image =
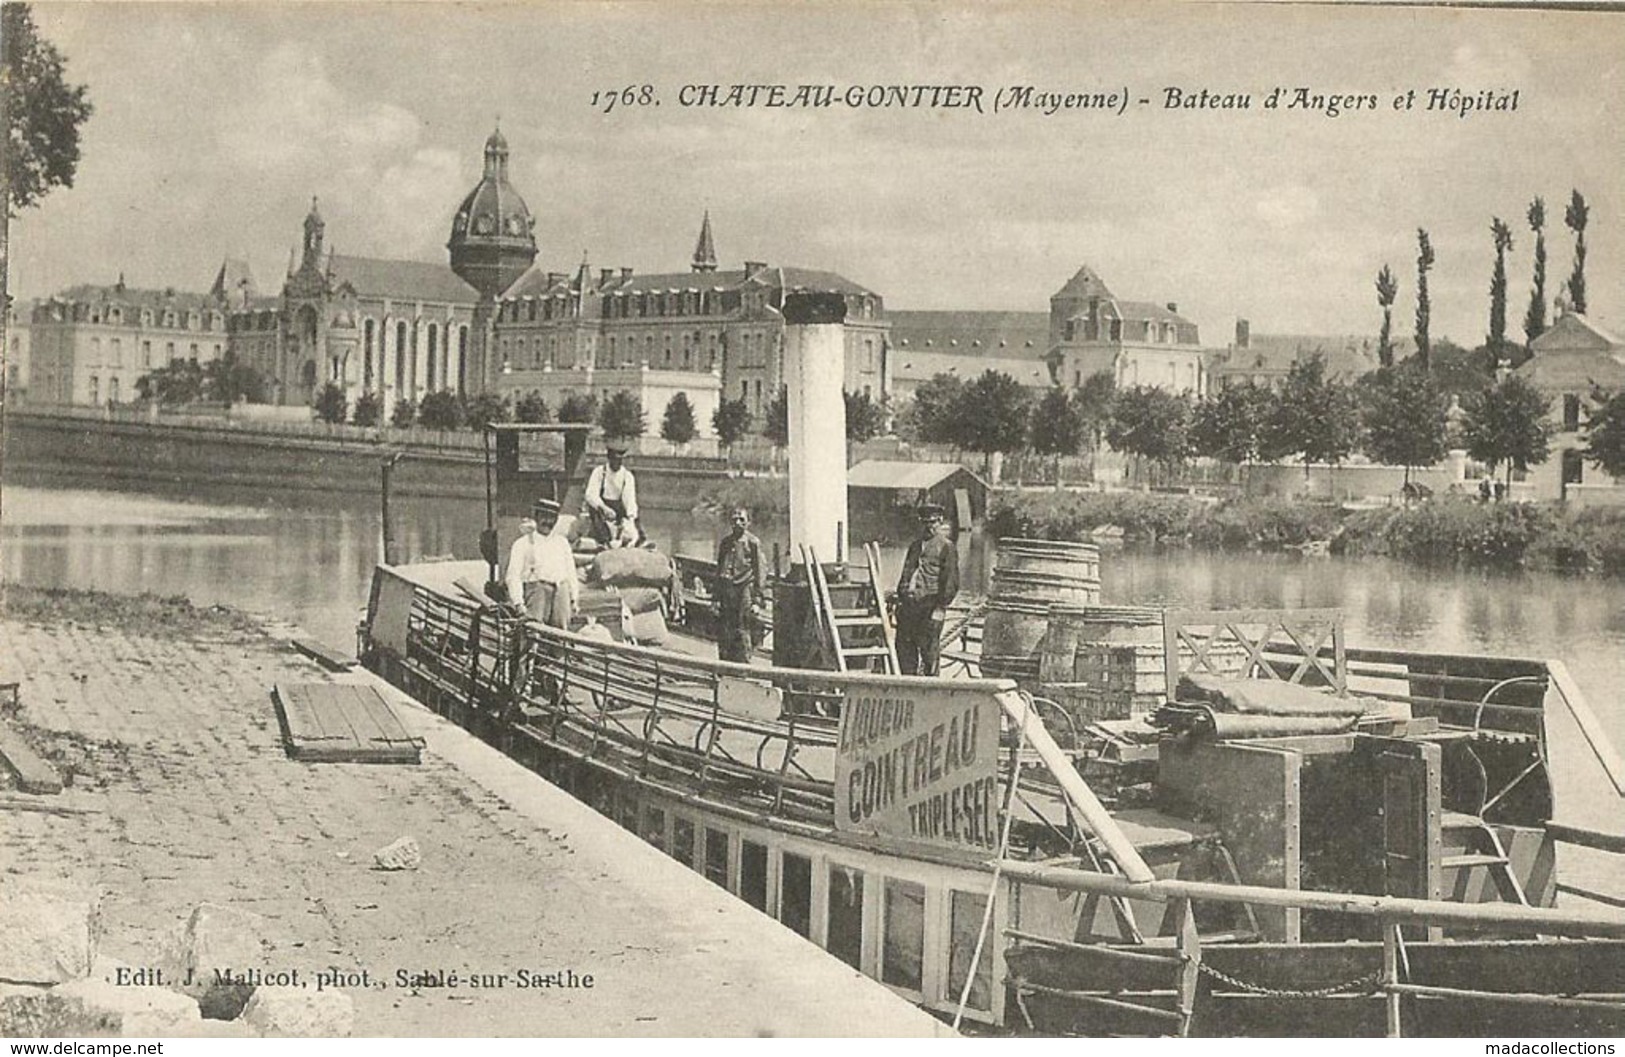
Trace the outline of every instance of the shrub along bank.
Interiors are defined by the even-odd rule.
[[[1274,549],[1327,540],[1338,553],[1383,555],[1413,561],[1507,568],[1532,567],[1625,574],[1625,510],[1601,509],[1571,511],[1555,504],[1479,503],[1464,499],[1436,499],[1410,506],[1346,512],[1334,506],[1273,497],[1244,497],[1222,501],[1149,493],[1007,493],[997,495],[989,524],[994,535],[1052,539],[1083,539],[1098,527],[1117,526],[1128,543],[1182,545],[1244,550]]]

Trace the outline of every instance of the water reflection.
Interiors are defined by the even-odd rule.
[[[8,582],[185,595],[202,604],[229,604],[294,620],[334,646],[350,647],[381,546],[381,520],[374,495],[211,488],[204,492],[62,488],[36,481],[6,486],[0,569]],[[1503,575],[1419,568],[1381,560],[1314,559],[1288,555],[1220,555],[1182,551],[1147,553],[1107,550],[1102,559],[1102,594],[1107,601],[1210,607],[1339,607],[1345,610],[1350,641],[1354,644],[1563,658],[1619,741],[1625,742],[1625,582],[1530,573]],[[485,510],[481,502],[404,498],[395,503],[402,554],[474,556]],[[657,513],[646,528],[676,553],[711,555],[717,529],[708,519]],[[992,561],[991,548],[975,537],[966,541],[965,589],[982,590]],[[784,546],[785,526],[765,518],[757,527],[767,547]],[[883,576],[895,579],[902,551],[894,546],[883,553]]]

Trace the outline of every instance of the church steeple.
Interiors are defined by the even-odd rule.
[[[717,271],[717,259],[708,210],[705,210],[702,225],[692,261],[692,271],[696,273],[708,273]]]
[[[304,220],[303,266],[307,268],[319,268],[323,246],[325,223],[319,212],[317,199],[313,196],[310,212]]]

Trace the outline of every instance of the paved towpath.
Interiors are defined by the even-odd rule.
[[[11,588],[0,621],[0,668],[23,673],[20,717],[36,744],[76,771],[71,788],[55,798],[0,793],[0,870],[91,883],[104,891],[105,953],[137,966],[153,962],[163,939],[202,901],[238,906],[264,916],[272,929],[265,969],[365,971],[374,987],[354,987],[357,1035],[878,1035],[946,1033],[940,1024],[446,722],[411,704],[400,711],[429,744],[422,765],[304,764],[285,759],[269,692],[276,682],[358,678],[329,676],[259,624],[239,616],[153,600],[47,596]],[[423,866],[412,873],[373,870],[372,851],[407,834],[423,848]],[[591,989],[518,988],[519,971],[593,975]],[[457,972],[458,987],[399,986],[401,972]],[[505,987],[471,987],[476,974],[495,984],[506,973]],[[23,801],[62,809],[48,813],[18,808]]]

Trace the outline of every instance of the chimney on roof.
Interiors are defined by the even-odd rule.
[[[749,279],[767,268],[767,264],[764,262],[747,260],[744,264],[745,278]]]
[[[615,268],[600,268],[599,287],[607,286],[616,273]]]
[[[1235,335],[1235,348],[1240,349],[1246,349],[1250,347],[1250,324],[1248,320],[1243,318],[1238,318],[1236,322]]]
[[[546,272],[546,281],[549,288],[565,280],[565,274],[556,272]]]
[[[1170,302],[1172,301],[1166,303],[1167,310],[1171,313],[1178,314],[1178,306],[1176,302]]]
[[[623,283],[628,281],[632,278],[634,269],[630,267],[620,267],[620,277]]]

